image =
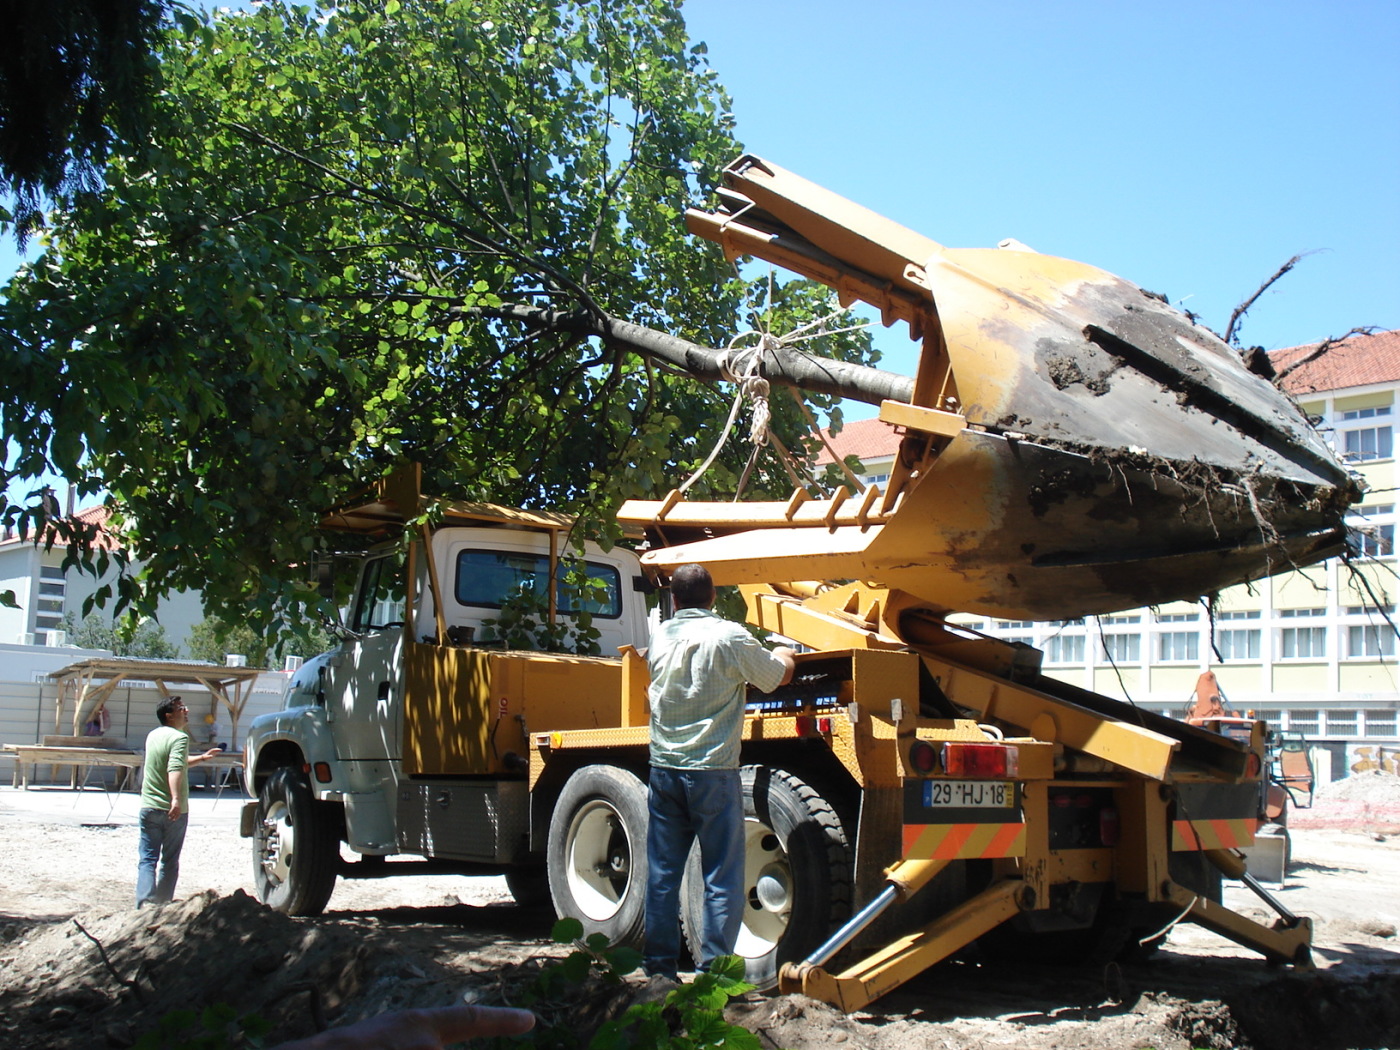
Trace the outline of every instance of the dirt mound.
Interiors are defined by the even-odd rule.
[[[1317,799],[1325,801],[1355,801],[1368,802],[1374,805],[1400,805],[1400,777],[1381,770],[1365,770],[1322,786],[1317,793]]]
[[[1400,777],[1380,770],[1366,770],[1322,786],[1317,792],[1311,809],[1293,809],[1288,816],[1289,826],[1300,828],[1333,828],[1368,831],[1387,835],[1400,834]]]
[[[546,909],[464,905],[340,913],[311,920],[281,916],[241,892],[221,897],[211,891],[160,909],[101,914],[30,927],[10,926],[12,940],[0,947],[0,1045],[10,1050],[124,1049],[171,1011],[225,1002],[238,1014],[255,1013],[271,1023],[268,1045],[393,1009],[465,1001],[533,1006],[545,1027],[563,1025],[584,1041],[602,1020],[619,1015],[644,981],[639,975],[612,987],[595,980],[553,993],[541,1003],[528,998],[544,966],[569,950],[542,937],[553,923]],[[1164,1050],[1323,1050],[1400,1045],[1400,970],[1386,953],[1379,968],[1340,979],[1324,973],[1298,974],[1239,969],[1241,961],[1161,953],[1157,965],[1124,968],[1106,999],[1104,974],[1062,966],[999,969],[973,965],[936,967],[869,1011],[849,1015],[801,995],[732,1002],[727,1017],[759,1034],[762,1046],[790,1050],[973,1050],[992,1045],[1013,1045],[1022,1050],[1109,1050],[1149,1046]]]
[[[37,928],[7,945],[3,961],[7,974],[0,996],[0,1042],[13,1050],[102,1046],[126,1047],[167,1012],[223,1002],[241,1013],[257,1012],[272,1022],[279,1036],[294,1037],[315,1031],[309,988],[316,988],[321,1010],[336,1010],[365,989],[367,948],[352,930],[305,925],[270,910],[241,892],[224,898],[208,892],[166,907],[91,917]]]

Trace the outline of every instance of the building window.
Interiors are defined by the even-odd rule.
[[[1219,612],[1215,617],[1217,621],[1255,620],[1259,618],[1260,614],[1258,610],[1238,611]]]
[[[1156,623],[1180,623],[1195,622],[1199,620],[1199,612],[1192,612],[1190,613],[1166,614],[1159,614],[1155,616]]]
[[[1395,633],[1389,625],[1351,625],[1347,627],[1347,656],[1354,658],[1367,658],[1390,657],[1395,655]]]
[[[1085,639],[1083,635],[1056,635],[1046,640],[1044,649],[1047,663],[1054,664],[1083,664],[1085,659]]]
[[[1300,733],[1306,736],[1318,736],[1320,729],[1321,719],[1319,710],[1313,709],[1289,709],[1287,713],[1288,729],[1293,732]]]
[[[993,624],[994,628],[998,630],[1019,629],[1034,629],[1034,621],[1024,621],[996,620]]]
[[[1221,658],[1225,660],[1259,660],[1261,655],[1261,631],[1257,629],[1231,629],[1219,631],[1217,635],[1217,645]]]
[[[61,628],[66,594],[66,579],[63,569],[57,566],[41,566],[38,597],[35,604],[35,626],[38,631],[55,630]]]
[[[1347,519],[1348,535],[1348,544],[1353,554],[1363,557],[1388,557],[1394,555],[1394,522],[1381,519],[1393,517],[1394,504],[1361,505],[1352,509]]]
[[[1165,662],[1176,662],[1195,661],[1199,660],[1199,632],[1169,632],[1158,635],[1158,659]]]
[[[1121,615],[1102,616],[1098,617],[1098,623],[1103,626],[1126,624],[1135,624],[1139,622],[1140,618],[1138,614],[1119,614]]]
[[[1115,633],[1101,635],[1101,662],[1111,662],[1116,664],[1135,663],[1140,662],[1140,634]]]
[[[1342,412],[1337,427],[1343,458],[1348,461],[1359,462],[1392,458],[1392,427],[1388,424],[1353,427],[1347,425],[1382,419],[1388,420],[1391,414],[1391,405]]]
[[[1397,734],[1397,711],[1390,709],[1363,709],[1364,729],[1362,735],[1368,738],[1394,738]]]
[[[1355,710],[1340,710],[1329,710],[1325,712],[1325,735],[1335,737],[1359,737],[1359,712]]]
[[[1285,659],[1315,659],[1326,658],[1326,639],[1327,631],[1325,627],[1290,627],[1281,629],[1280,656]]]

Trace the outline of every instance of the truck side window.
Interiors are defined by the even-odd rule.
[[[403,624],[405,617],[405,557],[400,551],[366,562],[351,623],[351,629],[360,632]]]
[[[547,556],[517,552],[471,549],[458,552],[454,593],[459,604],[487,608],[501,608],[506,601],[524,592],[546,593],[549,560]],[[598,618],[618,618],[622,615],[621,576],[617,568],[602,563],[585,562],[579,572],[572,572],[569,563],[561,563],[560,576],[556,584],[557,607],[563,615],[586,611]],[[581,586],[578,580],[580,576],[587,578]]]

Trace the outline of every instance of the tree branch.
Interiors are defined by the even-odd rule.
[[[1238,305],[1232,313],[1224,335],[1224,342],[1233,346],[1233,338],[1237,324],[1253,304],[1269,287],[1280,279],[1286,274],[1306,255],[1314,253],[1309,252],[1295,255],[1286,262],[1250,296],[1242,303]]]

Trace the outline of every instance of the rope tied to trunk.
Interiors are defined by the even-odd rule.
[[[684,493],[708,470],[725,444],[737,418],[740,409],[746,399],[751,403],[749,438],[756,451],[768,443],[771,414],[769,403],[770,384],[762,375],[762,363],[766,352],[778,349],[781,345],[780,339],[770,334],[750,331],[738,334],[718,356],[722,378],[736,385],[735,395],[723,431],[703,464],[678,489]],[[755,345],[740,347],[735,345],[742,339],[756,334],[760,337]]]

